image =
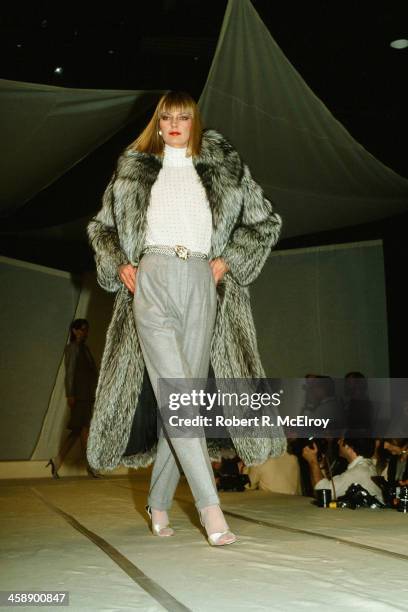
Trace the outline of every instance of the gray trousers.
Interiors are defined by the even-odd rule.
[[[183,260],[178,257],[159,254],[145,254],[140,262],[137,273],[133,309],[140,345],[155,395],[158,400],[158,378],[206,378],[208,374],[211,341],[215,320],[217,299],[215,283],[208,260],[193,258]],[[197,437],[172,437],[162,428],[159,438],[156,458],[152,472],[148,503],[153,509],[166,510],[170,508],[182,469],[186,477],[198,509],[214,504],[220,504],[204,435]]]

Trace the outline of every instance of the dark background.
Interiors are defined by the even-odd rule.
[[[50,7],[39,4],[23,7],[19,4],[2,8],[0,18],[1,78],[79,88],[122,89],[185,89],[198,99],[205,83],[217,42],[227,2],[223,0],[153,0],[148,2],[140,1],[127,5],[109,3],[89,6],[56,3]],[[408,37],[408,3],[396,1],[369,2],[314,0],[309,2],[253,0],[253,4],[275,40],[306,82],[332,113],[366,149],[381,161],[403,176],[408,177],[407,131],[408,86],[408,49],[398,51],[389,47],[392,40]],[[38,230],[79,219],[98,210],[101,196],[118,153],[133,139],[145,122],[146,117],[128,126],[10,217],[2,219],[1,254],[77,272],[92,267],[92,256],[84,235],[81,241],[56,241],[30,237],[24,230]],[[379,222],[283,240],[279,245],[280,249],[380,238],[384,241],[391,371],[392,376],[406,376],[405,355],[408,344],[407,303],[405,288],[407,252],[407,214]],[[54,73],[57,66],[62,66],[62,74]],[[78,199],[78,185],[82,195]]]

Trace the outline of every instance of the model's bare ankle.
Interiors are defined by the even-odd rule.
[[[167,510],[159,510],[152,507],[151,509],[152,515],[152,522],[163,527],[167,526],[169,523],[168,515]]]

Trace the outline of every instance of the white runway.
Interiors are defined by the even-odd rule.
[[[81,477],[0,481],[2,567],[0,581],[0,590],[66,590],[71,594],[69,611],[84,610],[112,611],[139,610],[146,612],[169,611],[221,612],[278,610],[283,611],[355,610],[375,612],[408,609],[408,516],[392,510],[344,509],[319,509],[312,505],[310,499],[253,491],[241,493],[221,493],[222,503],[232,530],[239,536],[239,542],[227,547],[209,547],[201,529],[188,487],[182,479],[170,517],[177,534],[170,538],[157,538],[150,533],[144,508],[149,474],[141,469],[130,476],[107,476],[97,480]],[[57,607],[41,607],[47,611]]]

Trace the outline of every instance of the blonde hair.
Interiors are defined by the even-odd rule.
[[[195,101],[190,94],[183,92],[172,91],[163,95],[159,101],[151,119],[149,123],[136,139],[126,148],[136,151],[159,155],[163,155],[164,147],[164,142],[162,138],[158,133],[159,127],[159,122],[161,113],[176,111],[187,112],[192,115],[192,125],[189,140],[187,146],[187,155],[195,156],[199,154],[201,149],[202,129],[202,124],[199,109]]]

